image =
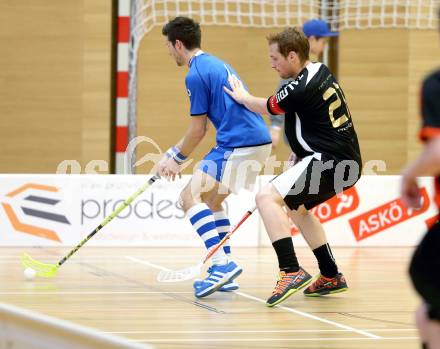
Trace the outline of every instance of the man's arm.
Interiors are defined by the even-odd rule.
[[[406,205],[410,207],[418,207],[420,204],[420,197],[416,177],[421,176],[438,176],[440,173],[440,137],[435,137],[428,140],[422,152],[415,161],[410,164],[402,173],[402,181],[401,190],[402,198]]]
[[[284,125],[285,114],[271,114],[269,115],[270,121],[270,133],[272,140],[272,145],[273,149],[275,149],[279,143],[284,126],[283,123]],[[287,84],[293,80],[291,79],[281,79],[279,82],[275,92],[279,91],[282,88]]]
[[[272,141],[272,148],[276,148],[280,140],[284,121],[284,115],[270,115],[270,133]]]
[[[194,150],[204,137],[206,133],[207,129],[207,115],[201,115],[199,116],[195,116],[191,117],[191,122],[186,132],[184,137],[175,145],[185,157],[188,157]]]
[[[158,165],[158,171],[159,175],[171,180],[175,179],[176,175],[180,175],[181,165],[197,146],[206,134],[207,126],[207,115],[192,116],[190,125],[187,130],[185,135],[175,146],[170,148],[164,155]]]
[[[437,73],[424,80],[421,92],[422,99],[421,111],[423,123],[419,136],[421,140],[425,142],[425,146],[422,152],[413,163],[408,166],[402,173],[402,184],[401,191],[403,201],[409,206],[416,207],[420,204],[420,200],[416,177],[424,175],[429,176],[439,176],[440,172],[440,103],[438,99],[440,92],[440,80]]]
[[[408,166],[404,172],[407,175],[411,177],[424,176],[438,176],[440,173],[440,137],[435,137],[428,140],[421,154],[417,158],[417,159]]]

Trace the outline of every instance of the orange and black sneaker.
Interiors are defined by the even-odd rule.
[[[338,273],[334,278],[327,278],[321,275],[319,275],[317,279],[308,287],[304,291],[305,296],[314,297],[322,296],[324,295],[343,292],[348,290],[348,287],[345,278],[342,273]]]
[[[293,272],[289,273],[281,271],[279,275],[279,278],[270,298],[266,301],[266,305],[270,308],[283,301],[296,292],[307,285],[312,280],[312,276],[305,271],[304,269],[300,268],[299,272]]]

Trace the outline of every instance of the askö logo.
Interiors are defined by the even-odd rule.
[[[429,209],[430,203],[430,199],[426,187],[421,187],[419,191],[421,199],[421,207],[417,209],[411,209],[406,207],[400,197],[392,200],[359,215],[349,219],[349,223],[356,241],[360,241],[371,237],[387,229],[411,219],[424,213]],[[433,223],[431,219],[431,224]]]
[[[27,183],[8,193],[6,197],[13,199],[13,204],[20,201],[36,203],[52,207],[58,204],[60,200],[44,196],[40,194],[42,192],[55,193],[59,191],[57,187],[33,183]],[[9,203],[2,202],[1,204],[13,228],[17,231],[57,242],[61,242],[61,240],[57,233],[53,230],[30,224],[24,222],[18,217],[16,209]],[[63,224],[71,225],[66,216],[55,213],[23,206],[19,204],[19,207],[25,216],[37,218]],[[36,189],[38,194],[33,193]]]

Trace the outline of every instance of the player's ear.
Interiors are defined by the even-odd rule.
[[[176,39],[176,40],[173,46],[174,46],[175,49],[181,49],[183,45],[183,44],[180,40]]]
[[[297,53],[294,51],[290,51],[287,57],[287,59],[291,62],[296,61],[294,60],[298,59]]]

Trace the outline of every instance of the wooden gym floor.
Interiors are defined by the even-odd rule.
[[[69,248],[0,248],[0,301],[125,337],[138,342],[150,343],[157,348],[303,348],[404,349],[419,348],[413,316],[418,300],[408,281],[406,270],[412,248],[335,248],[334,253],[340,268],[347,278],[350,288],[349,292],[318,298],[305,298],[301,291],[274,308],[267,308],[264,303],[275,284],[276,258],[272,248],[237,248],[233,250],[236,260],[245,270],[238,279],[241,289],[233,293],[216,293],[199,301],[192,294],[192,282],[167,284],[156,282],[156,274],[161,268],[178,269],[198,264],[204,251],[200,248],[97,248],[85,246],[62,267],[55,278],[25,281],[19,259],[24,250],[37,260],[54,264]],[[312,253],[306,248],[296,248],[301,266],[314,275],[318,270]]]

